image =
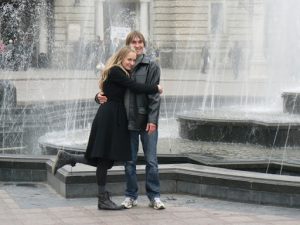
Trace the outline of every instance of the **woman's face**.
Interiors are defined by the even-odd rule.
[[[122,66],[127,70],[129,71],[132,70],[133,66],[134,67],[136,60],[136,53],[134,52],[129,52],[125,58],[124,58],[122,62]]]

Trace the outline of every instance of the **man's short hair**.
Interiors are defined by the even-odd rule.
[[[133,40],[133,39],[137,37],[138,38],[143,41],[144,45],[145,46],[146,46],[146,42],[144,37],[142,33],[138,31],[133,31],[131,32],[127,35],[125,43],[126,45],[130,45],[130,44]]]

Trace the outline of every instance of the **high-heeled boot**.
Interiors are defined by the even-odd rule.
[[[111,210],[119,210],[123,209],[123,206],[119,206],[117,205],[112,201],[111,200],[108,192],[102,192],[104,193],[99,193],[98,196],[98,209]]]
[[[71,165],[73,168],[76,164],[76,161],[72,154],[70,154],[62,150],[61,149],[58,153],[56,158],[52,167],[52,173],[55,175],[58,169],[64,166],[65,165]]]

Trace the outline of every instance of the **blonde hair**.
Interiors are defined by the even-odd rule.
[[[122,62],[129,53],[132,52],[136,53],[135,49],[128,47],[130,46],[126,46],[124,47],[123,47],[110,57],[106,63],[101,75],[101,77],[99,81],[99,87],[102,91],[103,89],[103,85],[104,81],[108,78],[108,76],[110,69],[114,66],[118,66],[125,72],[128,77],[129,75],[128,71],[125,70],[122,65]]]

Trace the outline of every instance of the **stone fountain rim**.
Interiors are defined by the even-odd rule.
[[[194,116],[190,116],[185,114],[177,114],[177,120],[179,121],[183,121],[183,120],[192,122],[197,123],[208,123],[206,124],[213,123],[217,123],[215,122],[226,124],[230,123],[235,124],[250,124],[264,126],[271,126],[290,127],[296,127],[300,126],[300,121],[298,122],[282,122],[280,121],[268,122],[256,119],[246,119],[218,118],[210,118],[202,115],[198,117]]]

